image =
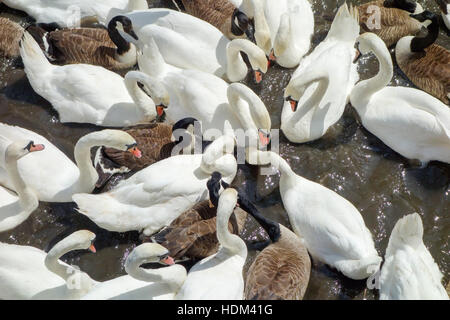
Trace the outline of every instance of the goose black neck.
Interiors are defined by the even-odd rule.
[[[243,192],[239,192],[238,202],[241,208],[251,214],[255,219],[268,234],[270,239],[274,243],[278,241],[281,235],[280,227],[278,223],[264,217],[257,209],[248,199],[246,195],[245,196]]]
[[[414,52],[422,52],[431,45],[435,42],[439,34],[439,28],[438,19],[436,15],[432,15],[434,16],[431,19],[431,23],[427,28],[428,32],[426,36],[422,37],[417,36],[412,39],[411,44],[411,51]]]
[[[123,16],[116,16],[109,22],[108,27],[108,33],[110,38],[117,47],[117,52],[120,56],[130,50],[130,43],[122,37],[117,28],[117,23],[119,22],[123,24],[123,20],[127,18]]]
[[[219,200],[219,193],[221,186],[221,182],[222,176],[220,172],[213,172],[210,179],[207,182],[207,186],[211,203],[217,208]]]
[[[193,134],[196,140],[194,141],[202,141],[202,132],[201,121],[200,123],[197,119],[190,117],[189,117],[181,119],[172,126],[172,134],[173,134],[178,130],[180,129],[187,130],[190,125],[192,125],[194,129]],[[183,141],[183,136],[184,135],[180,134],[178,139],[177,142],[180,143]]]
[[[417,7],[417,5],[415,1],[411,0],[385,0],[383,4],[384,7],[389,8],[396,8],[401,9],[407,11],[411,13],[414,13]]]

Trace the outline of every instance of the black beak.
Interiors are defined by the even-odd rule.
[[[136,35],[133,29],[132,29],[130,30],[128,31],[130,32],[126,32],[131,36],[136,40],[139,40],[138,36]]]
[[[256,44],[256,41],[254,35],[255,31],[253,26],[250,23],[245,31],[245,33],[248,39],[252,42]]]

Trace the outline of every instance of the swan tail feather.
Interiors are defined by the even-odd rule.
[[[424,242],[422,241],[423,235],[423,226],[422,221],[418,213],[412,213],[414,214],[407,215],[402,218],[398,220],[391,234],[389,241],[389,245],[393,245],[397,246],[402,245],[408,245],[413,247],[417,247]]]
[[[32,36],[29,32],[25,32],[22,39],[20,46],[20,51],[24,66],[28,77],[39,77],[45,72],[49,70],[52,66],[41,49],[39,45]]]
[[[344,41],[350,41],[354,42],[359,35],[360,31],[359,20],[359,12],[357,8],[350,5],[350,9],[346,3],[346,1],[339,9],[334,19],[329,32],[326,38],[335,38]]]

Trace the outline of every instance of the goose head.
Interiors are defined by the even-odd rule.
[[[22,141],[17,141],[10,144],[7,148],[5,155],[5,159],[7,162],[12,161],[16,161],[28,154],[33,152],[45,150],[45,146],[42,144],[36,144],[32,141],[28,140],[24,140]]]
[[[384,7],[389,8],[396,8],[401,9],[407,11],[411,13],[419,13],[423,11],[423,10],[422,6],[418,3],[412,0],[385,0],[383,4]]]
[[[118,30],[121,30],[125,33],[131,36],[131,39],[138,40],[138,37],[134,31],[133,26],[131,20],[127,17],[119,15],[115,17],[109,22],[108,27],[108,33],[110,38],[117,47],[116,56],[117,60],[123,63],[127,63],[131,66],[135,64],[137,60],[137,53],[136,46],[128,41],[120,34]]]
[[[172,265],[176,263],[173,258],[169,256],[169,251],[164,247],[156,243],[144,243],[135,248],[126,259],[125,269],[128,273],[132,273],[134,268],[143,264],[148,263],[159,263],[165,265]]]
[[[219,206],[218,205],[219,197],[221,193],[223,190],[228,188],[229,186],[227,183],[222,180],[222,176],[221,173],[216,171],[211,174],[211,178],[207,181],[207,185],[209,196],[209,204],[211,208]]]
[[[233,35],[237,36],[241,36],[245,33],[247,37],[250,41],[255,42],[254,34],[254,30],[247,15],[238,9],[236,8],[233,13],[231,19],[231,31]]]

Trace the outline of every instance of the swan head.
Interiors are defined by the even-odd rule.
[[[127,273],[131,274],[136,266],[139,266],[146,263],[160,263],[164,265],[174,265],[175,263],[174,259],[169,255],[169,251],[164,247],[159,244],[155,243],[145,243],[136,247],[130,254],[127,258],[125,264],[125,269]]]
[[[76,250],[88,250],[96,254],[96,249],[94,243],[96,236],[93,232],[86,230],[80,230],[71,234],[59,242],[49,251],[49,256],[51,252],[57,251],[66,252]]]
[[[238,201],[238,192],[233,188],[228,188],[222,192],[218,201],[217,210],[217,216],[218,218],[223,216],[224,217],[228,218],[225,220],[228,220],[232,213],[233,213]]]
[[[18,160],[28,154],[33,152],[45,150],[45,146],[42,144],[35,144],[34,141],[28,140],[24,140],[22,141],[17,141],[10,144],[9,145],[6,150],[5,156],[5,160],[10,161],[8,160],[15,161],[13,160]]]
[[[369,53],[373,51],[373,47],[376,46],[385,46],[384,43],[376,34],[368,32],[363,34],[358,37],[356,41],[359,52],[363,55],[369,54]]]
[[[253,71],[254,71],[254,78],[256,83],[259,84],[262,80],[263,75],[267,72],[270,63],[267,59],[265,52],[260,48],[250,43],[253,47],[253,50],[249,51],[248,54],[249,61]]]
[[[299,101],[304,92],[305,88],[301,87],[295,88],[294,83],[292,78],[285,90],[284,95],[285,101],[289,102],[291,107],[292,112],[296,112],[297,110]]]
[[[228,188],[229,186],[227,183],[222,180],[222,174],[216,171],[212,173],[211,178],[207,181],[207,185],[209,196],[209,204],[211,208],[216,207],[217,207],[219,199],[220,194],[223,190]]]
[[[129,134],[123,131],[119,130],[110,129],[106,129],[101,131],[93,133],[89,135],[95,135],[97,139],[101,142],[101,145],[111,148],[114,148],[123,151],[129,152],[135,156],[133,157],[140,158],[142,155],[141,151],[138,149],[136,140]]]

